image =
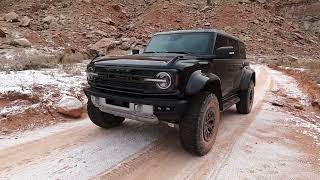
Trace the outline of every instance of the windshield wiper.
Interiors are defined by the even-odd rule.
[[[191,53],[179,51],[171,51],[157,52],[152,51],[148,51],[143,53],[170,53],[183,54],[189,54]]]
[[[164,53],[162,52],[156,52],[152,51],[148,51],[143,53]]]
[[[180,51],[172,51],[168,52],[163,52],[166,53],[170,53],[183,54],[189,54],[191,53]]]

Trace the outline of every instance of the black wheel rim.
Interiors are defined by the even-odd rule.
[[[208,142],[209,141],[211,140],[214,134],[215,120],[215,116],[214,112],[210,109],[208,109],[205,115],[203,130],[203,134],[204,140]]]

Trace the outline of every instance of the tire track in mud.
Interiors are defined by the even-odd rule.
[[[234,108],[231,109],[223,113],[222,120],[215,145],[210,153],[204,157],[197,157],[184,152],[179,142],[178,132],[169,134],[166,138],[136,154],[129,159],[101,174],[97,177],[103,179],[182,179],[203,179],[213,174],[220,169],[226,159],[231,152],[233,146],[254,120],[259,111],[264,96],[270,85],[270,77],[266,76],[266,69],[259,66],[259,74],[260,82],[257,82],[256,91],[257,100],[254,105],[254,109],[252,113],[248,115],[239,115]]]
[[[31,142],[19,145],[0,151],[0,177],[13,178],[27,178],[36,177],[39,179],[51,177],[52,178],[70,178],[82,177],[79,179],[86,179],[93,176],[118,163],[128,156],[135,153],[154,141],[168,132],[168,126],[158,125],[158,126],[127,120],[122,127],[115,128],[111,130],[105,130],[97,127],[91,124],[80,128],[73,128],[66,131]],[[146,132],[145,134],[140,132]]]

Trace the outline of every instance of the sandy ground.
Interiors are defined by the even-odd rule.
[[[217,140],[211,152],[203,157],[197,157],[184,152],[179,143],[177,129],[169,127],[163,124],[153,125],[127,120],[122,127],[109,130],[103,130],[90,123],[87,118],[82,121],[60,124],[43,129],[0,137],[0,179],[138,179],[317,179],[320,175],[320,130],[319,126],[310,123],[278,108],[270,105],[270,100],[277,98],[269,89],[280,85],[284,81],[278,80],[280,76],[268,68],[260,66],[256,67],[259,80],[256,89],[256,99],[252,113],[248,115],[238,115],[234,107],[223,113]]]

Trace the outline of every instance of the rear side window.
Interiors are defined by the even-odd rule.
[[[232,56],[232,59],[239,59],[240,58],[239,47],[239,42],[236,40],[230,38],[229,41],[229,46],[232,46],[233,47],[235,52],[234,56]]]
[[[216,38],[215,46],[214,50],[215,50],[221,47],[228,46],[228,38],[225,37],[218,34]]]
[[[236,59],[245,58],[245,53],[244,44],[242,48],[240,46],[241,42],[238,41],[234,39],[220,35],[218,34],[216,38],[215,46],[214,50],[215,50],[221,47],[227,46],[231,46],[233,47],[235,52],[234,56],[232,56],[232,59]]]

